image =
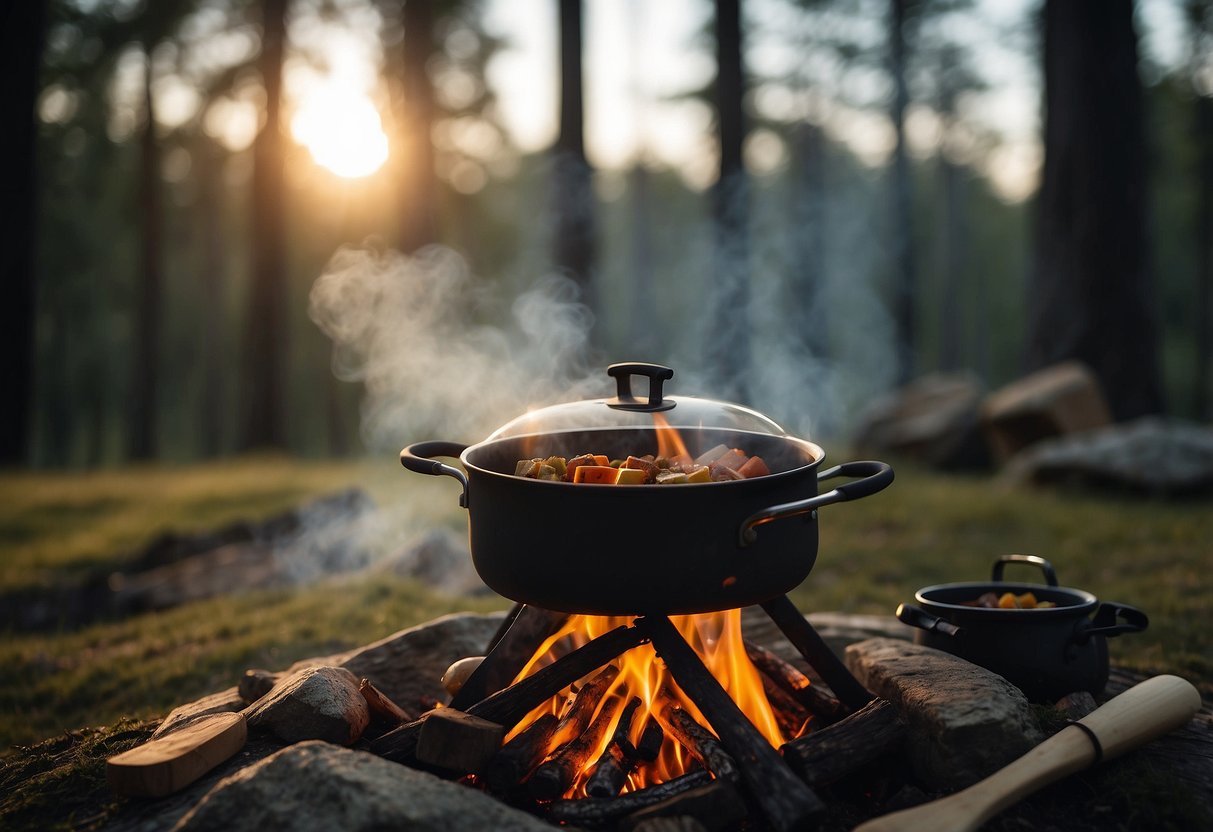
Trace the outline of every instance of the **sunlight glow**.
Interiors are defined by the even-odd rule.
[[[309,90],[291,121],[291,132],[296,140],[308,149],[316,163],[344,178],[358,178],[367,176],[378,170],[389,157],[388,139],[382,128],[381,118],[374,105],[363,93],[334,85]]]

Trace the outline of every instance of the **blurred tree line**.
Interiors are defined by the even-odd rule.
[[[999,30],[972,0],[717,0],[703,3],[704,44],[716,69],[706,88],[685,93],[711,111],[717,167],[707,194],[641,151],[626,171],[592,169],[586,151],[582,57],[586,24],[580,0],[551,0],[558,33],[559,129],[549,153],[525,154],[510,146],[487,70],[505,43],[485,28],[483,0],[52,0],[10,4],[0,13],[4,101],[12,116],[0,144],[11,170],[3,264],[9,405],[4,411],[3,464],[90,467],[126,460],[203,458],[259,448],[338,455],[358,450],[358,391],[334,378],[330,344],[306,316],[307,290],[338,246],[363,242],[411,252],[438,241],[463,252],[478,273],[501,280],[554,268],[575,278],[598,318],[592,343],[608,358],[671,358],[720,370],[726,393],[757,402],[772,329],[795,339],[798,354],[826,364],[868,333],[848,303],[857,284],[870,285],[893,331],[886,387],[930,371],[970,371],[992,386],[1061,358],[1081,357],[1099,372],[1118,417],[1154,412],[1210,420],[1210,284],[1213,279],[1213,13],[1207,0],[1174,0],[1187,40],[1184,59],[1160,66],[1139,47],[1143,20],[1131,0],[1046,0],[1011,30]],[[292,64],[327,70],[315,33],[327,27],[374,36],[380,75],[373,94],[393,150],[383,169],[364,179],[339,179],[316,167],[287,135],[285,77]],[[1040,192],[1027,202],[1002,199],[980,171],[1002,139],[970,106],[992,84],[981,53],[992,43],[1032,56],[1042,76],[1045,154]],[[891,137],[882,165],[862,160],[829,124],[838,113],[863,116]],[[929,115],[937,137],[929,151],[914,150],[908,134],[914,116]],[[644,3],[629,10],[643,27]]]

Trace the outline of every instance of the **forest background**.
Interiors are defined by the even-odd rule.
[[[145,459],[188,461],[271,447],[310,457],[382,452],[442,430],[470,442],[527,406],[592,391],[608,361],[639,358],[677,367],[679,391],[742,399],[813,438],[843,435],[865,402],[929,370],[970,372],[994,388],[1037,366],[1076,356],[1096,368],[1118,419],[1154,412],[1208,422],[1213,169],[1213,14],[1201,0],[1035,4],[930,0],[779,0],[676,4],[358,0],[185,0],[155,3],[54,0],[5,10],[6,155],[13,172],[4,249],[6,385],[3,462],[9,466],[92,468]]]

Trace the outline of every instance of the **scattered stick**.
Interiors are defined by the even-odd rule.
[[[849,712],[857,711],[874,698],[854,677],[785,594],[762,604],[763,609],[806,660],[821,676]]]
[[[603,704],[598,714],[588,728],[572,741],[566,744],[554,755],[538,767],[527,782],[529,791],[537,800],[554,800],[566,793],[573,784],[577,776],[603,741],[621,705],[621,697],[612,694]]]
[[[586,798],[578,800],[563,800],[552,802],[546,817],[553,822],[574,825],[599,826],[613,823],[619,819],[671,797],[712,782],[712,776],[706,771],[702,770],[674,778],[667,782],[612,798]]]
[[[406,712],[378,689],[368,680],[364,678],[360,682],[359,689],[373,714],[394,725],[412,721],[413,717]]]
[[[861,767],[894,751],[904,740],[906,729],[894,706],[886,700],[875,699],[860,710],[832,725],[785,744],[781,749],[785,761],[811,787],[825,786],[840,780]]]
[[[840,702],[820,685],[814,685],[806,675],[771,651],[761,646],[746,642],[745,647],[748,657],[762,675],[789,694],[814,717],[814,726],[819,727],[831,724],[846,716],[847,712]]]
[[[464,682],[450,702],[450,706],[466,710],[492,693],[507,688],[531,659],[546,639],[556,632],[568,619],[568,614],[548,611],[527,604],[516,609],[503,625],[504,631],[495,636],[486,657]]]
[[[678,686],[696,705],[716,732],[723,746],[738,763],[749,795],[759,807],[771,827],[779,832],[807,827],[814,816],[824,809],[824,805],[807,785],[793,774],[776,751],[749,721],[669,620],[663,616],[647,616],[636,623],[649,634],[656,652],[663,660]]]

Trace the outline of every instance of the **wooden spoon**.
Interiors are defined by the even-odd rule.
[[[1073,725],[1065,728],[1024,755],[985,779],[953,795],[919,806],[880,817],[860,825],[853,832],[971,832],[1000,811],[1043,786],[1106,759],[1110,759],[1187,723],[1201,707],[1201,696],[1189,682],[1176,676],[1164,675],[1148,679],[1114,698],[1078,722],[1093,733],[1103,751],[1100,758],[1095,743],[1082,728]]]

